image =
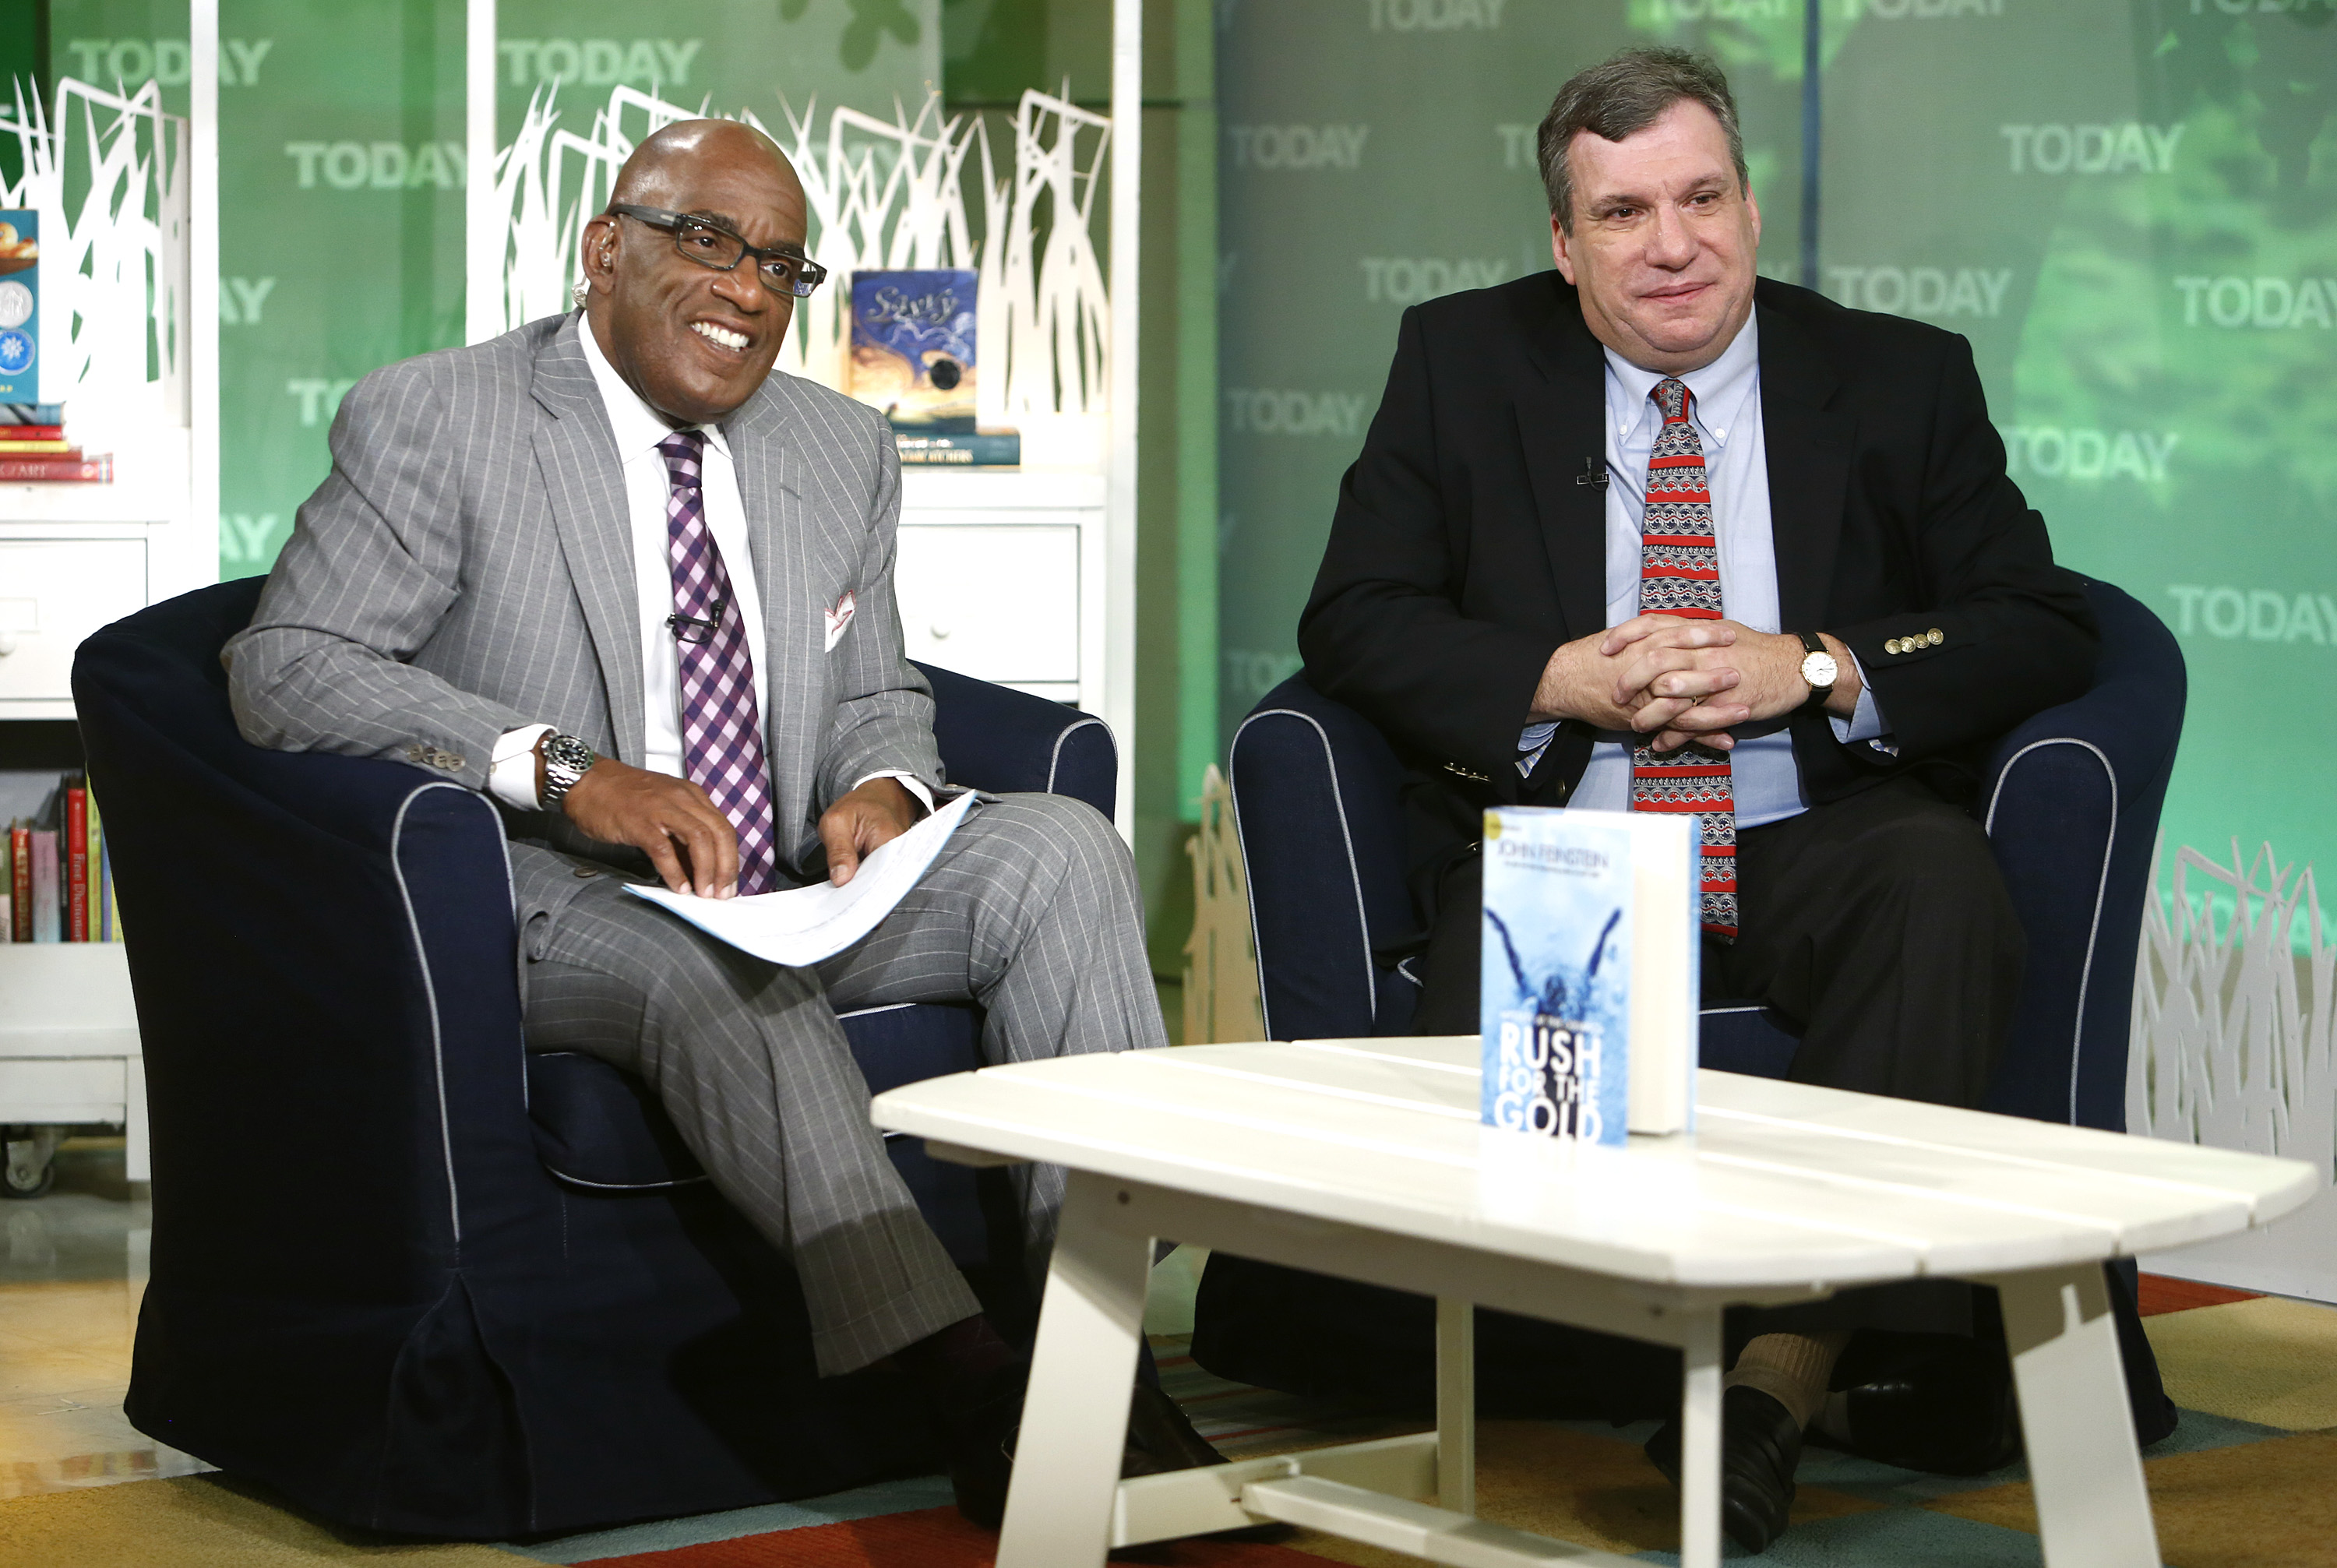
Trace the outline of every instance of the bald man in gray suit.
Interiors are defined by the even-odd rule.
[[[929,689],[904,655],[892,579],[899,494],[898,456],[882,418],[854,401],[770,369],[798,297],[816,288],[801,188],[775,145],[737,123],[700,120],[666,128],[640,145],[582,237],[579,312],[377,370],[349,391],[333,425],[331,474],[303,508],[249,626],[228,645],[234,710],[255,744],[405,760],[490,794],[504,805],[523,960],[527,1045],[592,1053],[646,1077],[719,1189],[790,1258],[802,1281],[821,1372],[839,1375],[894,1354],[935,1388],[963,1507],[994,1519],[1020,1400],[1022,1359],[996,1336],[885,1157],[836,1013],[885,1004],[973,998],[986,1008],[985,1054],[995,1063],[1166,1044],[1148,971],[1130,858],[1103,817],[1063,796],[1004,796],[974,808],[915,890],[862,943],[811,970],[770,965],[729,948],[620,889],[630,876],[714,899],[852,875],[862,857],[915,822],[943,788]],[[1135,1473],[1216,1459],[1165,1400],[1142,1389],[1127,1466]],[[1060,1171],[1023,1168],[1028,1236],[1041,1256],[1062,1185]]]

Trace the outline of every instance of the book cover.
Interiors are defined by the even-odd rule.
[[[0,211],[0,403],[37,403],[39,322],[38,213],[31,210]]]
[[[30,828],[18,823],[10,829],[10,853],[12,907],[9,940],[21,943],[32,941],[32,858]]]
[[[1617,1146],[1631,1132],[1667,1133],[1692,1128],[1696,1020],[1702,939],[1695,923],[1698,858],[1692,817],[1517,807],[1490,810],[1485,818],[1481,965],[1482,1119],[1491,1126]]]
[[[55,829],[35,828],[31,831],[31,876],[32,940],[36,943],[54,943],[62,940],[63,932],[58,835]]]
[[[64,864],[64,941],[86,942],[89,938],[89,877],[87,792],[84,786],[70,783],[64,791],[64,824],[61,849]]]
[[[59,425],[34,425],[0,419],[0,438],[12,442],[62,442],[65,439],[63,426]]]
[[[0,483],[48,482],[111,483],[113,477],[111,456],[0,456]]]
[[[103,818],[94,791],[91,789],[85,792],[88,891],[88,925],[86,940],[100,943],[105,940],[107,863],[105,858]]]
[[[64,418],[64,407],[61,403],[0,403],[0,426],[17,426],[42,428],[54,435],[62,436]]]
[[[0,454],[17,455],[38,455],[57,457],[70,456],[78,459],[81,456],[79,450],[63,438],[0,438]]]
[[[972,435],[975,434],[976,348],[976,273],[970,270],[859,270],[852,274],[850,340],[846,389],[848,395],[882,411],[897,430],[918,435]]]
[[[1020,434],[1012,432],[959,435],[913,435],[896,432],[895,438],[903,466],[1018,466],[1022,460]]]

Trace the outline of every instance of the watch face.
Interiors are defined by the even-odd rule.
[[[1805,682],[1814,688],[1829,688],[1835,683],[1838,674],[1837,662],[1830,653],[1809,653],[1802,663],[1802,676]]]

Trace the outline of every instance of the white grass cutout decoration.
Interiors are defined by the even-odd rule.
[[[1109,400],[1108,290],[1091,235],[1110,122],[1060,97],[1026,91],[1016,110],[1013,163],[1000,178],[981,121],[969,115],[943,121],[937,94],[912,119],[898,106],[890,123],[845,106],[831,110],[821,138],[813,109],[787,114],[787,136],[775,136],[796,167],[807,197],[809,253],[832,273],[828,284],[802,302],[777,368],[837,388],[846,358],[850,272],[871,268],[972,268],[979,273],[979,417],[984,425],[1028,426],[1061,416],[1101,416]],[[570,308],[581,228],[605,205],[615,172],[640,141],[664,125],[708,113],[620,84],[582,137],[559,127],[552,87],[535,93],[513,143],[496,156],[496,208],[508,215],[502,330]],[[966,201],[970,175],[979,201],[981,239],[976,240]],[[735,118],[771,134],[750,111]]]
[[[2313,1163],[2328,1184],[2337,1158],[2337,1038],[2332,1038],[2332,981],[2337,981],[2337,949],[2325,941],[2313,870],[2278,864],[2268,844],[2246,865],[2234,838],[2230,867],[2218,866],[2187,846],[2176,853],[2171,896],[2154,894],[2146,902],[2136,980],[2127,1086],[2128,1131],[2179,1142],[2293,1157]],[[2308,940],[2303,963],[2293,947],[2300,931]],[[2150,887],[2160,887],[2155,853]],[[2192,872],[2210,885],[2195,892]]]
[[[186,369],[191,331],[187,298],[190,127],[186,118],[164,113],[155,81],[116,93],[65,77],[56,83],[52,113],[19,82],[12,103],[0,103],[0,134],[15,137],[23,175],[14,185],[0,181],[0,206],[39,213],[41,314],[38,352],[46,364],[42,384],[49,400],[64,402],[83,435],[188,424]]]

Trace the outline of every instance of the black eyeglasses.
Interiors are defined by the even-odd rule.
[[[739,236],[708,219],[631,204],[611,203],[607,213],[625,216],[672,234],[679,253],[714,270],[733,271],[748,258],[754,258],[764,287],[799,298],[809,296],[827,276],[827,270],[799,254],[788,250],[754,248]]]

